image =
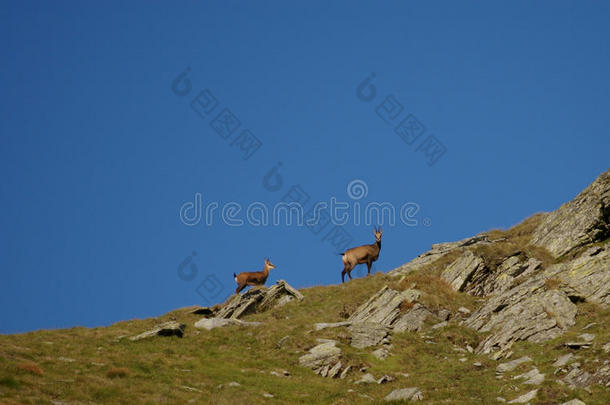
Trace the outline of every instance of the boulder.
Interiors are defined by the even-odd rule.
[[[201,329],[210,330],[220,327],[230,326],[230,325],[253,326],[258,326],[262,324],[261,322],[248,322],[237,319],[213,318],[203,318],[194,324],[195,328]]]
[[[599,176],[599,177],[570,202],[564,204],[556,210],[546,216],[535,230],[532,236],[531,243],[545,248],[553,255],[559,257],[568,253],[583,245],[606,239],[610,234],[610,169]]]
[[[367,302],[363,304],[352,314],[348,320],[353,323],[376,323],[390,327],[400,314],[400,304],[406,299],[413,296],[413,290],[409,290],[401,292],[394,290],[385,286],[370,298]]]
[[[534,399],[536,395],[538,390],[536,389],[535,389],[512,400],[508,402],[508,404],[523,403],[527,403],[533,399]]]
[[[335,342],[326,342],[318,345],[310,349],[308,353],[299,358],[299,365],[306,367],[315,368],[327,365],[330,363],[336,363],[339,359],[341,353],[341,349],[337,347]]]
[[[357,384],[368,384],[377,383],[377,381],[373,375],[369,373],[365,373],[359,380],[354,383]]]
[[[147,338],[155,336],[175,336],[182,337],[185,329],[187,325],[173,321],[163,323],[156,326],[152,329],[135,336],[128,338],[132,341],[136,341]]]
[[[523,380],[523,384],[536,385],[540,385],[545,379],[545,375],[539,372],[539,370],[535,367],[528,372],[515,376],[514,379],[519,379]]]
[[[400,317],[398,319],[394,324],[394,332],[419,331],[423,327],[425,320],[430,317],[435,315],[430,311],[423,305],[418,303]]]
[[[348,329],[352,337],[351,342],[351,346],[358,348],[363,348],[375,346],[381,343],[388,337],[390,328],[382,324],[370,322],[360,322],[356,323],[353,323]]]
[[[514,370],[515,368],[521,364],[532,361],[531,357],[525,356],[518,359],[513,360],[505,363],[499,364],[496,369],[496,373],[500,374]]]
[[[388,402],[395,401],[413,401],[422,400],[423,398],[422,392],[416,387],[406,388],[398,389],[394,390],[383,399]]]
[[[266,311],[274,307],[283,305],[291,301],[296,300],[300,301],[304,299],[303,295],[283,280],[279,280],[275,285],[269,288],[263,287],[254,287],[242,294],[235,294],[216,314],[216,318],[230,318],[237,319],[247,314]]]

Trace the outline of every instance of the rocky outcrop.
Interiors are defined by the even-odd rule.
[[[389,334],[390,328],[379,323],[367,322],[359,322],[351,325],[348,329],[351,335],[351,346],[358,348],[364,348],[378,345],[382,343],[389,344]]]
[[[175,336],[182,337],[185,329],[187,325],[173,321],[160,324],[150,330],[129,338],[132,341],[136,341],[155,336]]]
[[[341,349],[336,346],[337,342],[333,340],[324,340],[324,341],[311,349],[304,355],[299,358],[299,365],[305,367],[313,369],[315,373],[323,377],[332,378],[340,377],[344,379],[351,368],[350,365],[344,368],[342,362],[340,361]]]
[[[486,244],[490,242],[486,234],[480,234],[473,237],[467,238],[459,241],[435,244],[433,244],[430,250],[418,256],[409,262],[395,269],[391,270],[388,274],[392,276],[399,276],[407,274],[420,269],[425,266],[432,263],[450,253],[468,247],[474,246],[478,244]]]
[[[557,337],[570,327],[574,325],[577,309],[564,292],[557,290],[546,290],[544,278],[538,278],[519,285],[497,296],[493,297],[467,319],[464,324],[481,332],[492,332],[479,345],[476,350],[479,353],[490,353],[497,351],[503,352],[511,346],[513,342],[523,340],[541,342]]]
[[[238,319],[245,315],[259,312],[263,312],[275,307],[283,305],[290,301],[297,300],[301,301],[305,298],[300,292],[292,287],[283,280],[279,280],[276,284],[270,288],[262,287],[255,287],[242,294],[236,294],[229,299],[229,301],[218,309],[205,307],[196,309],[190,313],[200,313],[207,316],[195,323],[195,328],[209,330],[230,325],[253,326],[257,326],[261,324],[260,322],[245,322]]]
[[[214,316],[218,318],[227,318],[237,319],[245,315],[257,312],[263,312],[276,306],[280,306],[294,300],[303,300],[304,296],[297,290],[292,287],[283,280],[279,280],[275,285],[269,288],[263,287],[255,287],[242,294],[237,294],[232,297],[229,302],[220,309]]]
[[[555,211],[546,216],[534,232],[531,241],[535,245],[544,247],[557,258],[583,245],[605,239],[610,235],[610,169],[601,175],[575,198]]]
[[[403,315],[394,323],[393,328],[395,332],[416,331],[420,331],[424,324],[425,320],[435,315],[430,311],[423,305],[417,302],[413,307]]]
[[[455,291],[463,291],[469,281],[474,273],[481,270],[485,267],[485,263],[481,257],[477,256],[470,250],[466,250],[459,258],[452,263],[442,272],[441,276]]]
[[[368,300],[367,302],[363,304],[352,314],[348,320],[353,323],[364,323],[362,322],[374,323],[389,327],[397,319],[400,314],[400,304],[412,294],[408,292],[399,292],[385,286]]]
[[[566,290],[571,296],[574,299],[593,302],[599,304],[603,307],[608,307],[610,304],[610,246],[607,243],[603,246],[595,246],[588,249],[579,257],[567,263],[562,263],[554,265],[544,271],[543,277],[547,279],[555,278],[561,281],[568,287]]]

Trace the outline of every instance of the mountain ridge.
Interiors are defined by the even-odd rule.
[[[92,403],[365,403],[401,400],[428,403],[518,403],[547,404],[581,400],[588,404],[610,404],[610,169],[571,200],[552,212],[535,214],[510,229],[486,231],[459,241],[434,244],[431,249],[393,270],[341,284],[295,290],[283,279],[270,287],[253,288],[213,307],[185,307],[156,318],[120,322],[105,328],[77,328],[0,336],[0,397],[3,403],[69,404]]]

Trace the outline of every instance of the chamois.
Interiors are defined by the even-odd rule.
[[[269,274],[269,270],[275,268],[275,267],[268,258],[265,258],[263,270],[258,272],[242,272],[238,274],[233,273],[237,286],[235,293],[237,294],[247,286],[264,285]]]
[[[372,263],[378,259],[381,247],[382,228],[374,228],[374,234],[376,238],[376,242],[372,244],[368,244],[349,249],[343,253],[341,253],[344,266],[341,275],[343,284],[345,274],[347,273],[350,280],[352,279],[351,272],[356,265],[359,264],[366,263],[368,268],[367,277],[370,273]]]

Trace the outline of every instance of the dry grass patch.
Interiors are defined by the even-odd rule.
[[[43,369],[35,363],[27,362],[29,363],[21,363],[17,365],[18,369],[35,375],[42,376],[44,373]]]
[[[107,377],[112,379],[115,378],[122,378],[126,377],[130,374],[128,369],[123,367],[119,368],[111,368],[107,370],[106,375]]]
[[[550,278],[545,280],[545,288],[548,290],[556,290],[561,285],[561,281],[559,279],[555,278]]]
[[[457,310],[460,306],[471,307],[475,299],[474,297],[467,294],[456,292],[451,287],[445,280],[438,276],[429,274],[417,273],[406,275],[392,287],[399,290],[405,290],[411,288],[415,288],[423,292],[419,300],[423,304],[429,309],[435,311],[445,308],[453,311]],[[401,304],[401,309],[406,305],[403,301]]]

